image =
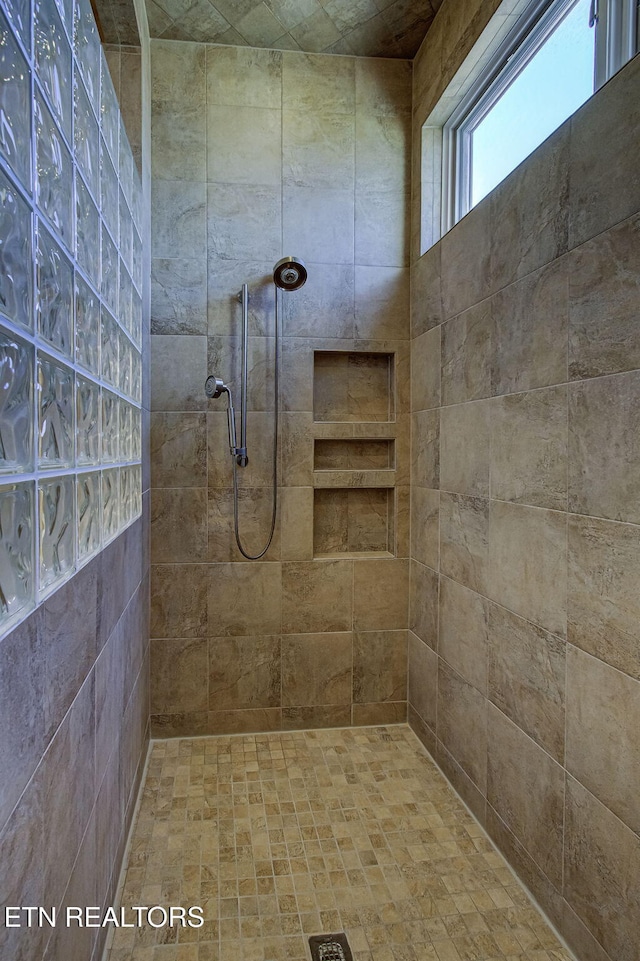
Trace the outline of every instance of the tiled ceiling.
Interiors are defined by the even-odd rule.
[[[442,0],[146,0],[151,37],[312,52],[390,58],[413,58],[423,39]]]

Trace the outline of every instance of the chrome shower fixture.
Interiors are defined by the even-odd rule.
[[[274,268],[273,276],[274,284],[280,289],[286,291],[293,291],[302,287],[307,279],[307,270],[305,264],[299,259],[292,256],[287,256],[278,261]]]
[[[213,375],[209,375],[205,382],[205,392],[207,397],[211,399],[218,399],[223,393],[227,393],[228,403],[227,412],[229,447],[231,455],[238,458],[243,457],[245,464],[248,459],[246,456],[246,448],[238,448],[236,438],[236,425],[232,394],[230,388],[219,378]]]

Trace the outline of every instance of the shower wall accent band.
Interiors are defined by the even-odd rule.
[[[73,5],[35,0],[32,19],[28,3],[0,2],[0,411],[0,633],[5,633],[141,514],[141,478],[142,194],[140,182],[88,0]]]

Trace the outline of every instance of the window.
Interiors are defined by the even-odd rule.
[[[637,50],[638,0],[535,0],[475,77],[459,104],[442,128],[443,167],[442,234],[448,230],[484,197],[592,95],[594,91],[627,62]]]

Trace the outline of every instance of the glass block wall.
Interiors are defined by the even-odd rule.
[[[141,186],[88,0],[0,0],[0,634],[5,633],[127,526],[141,513],[141,449],[142,203]]]

